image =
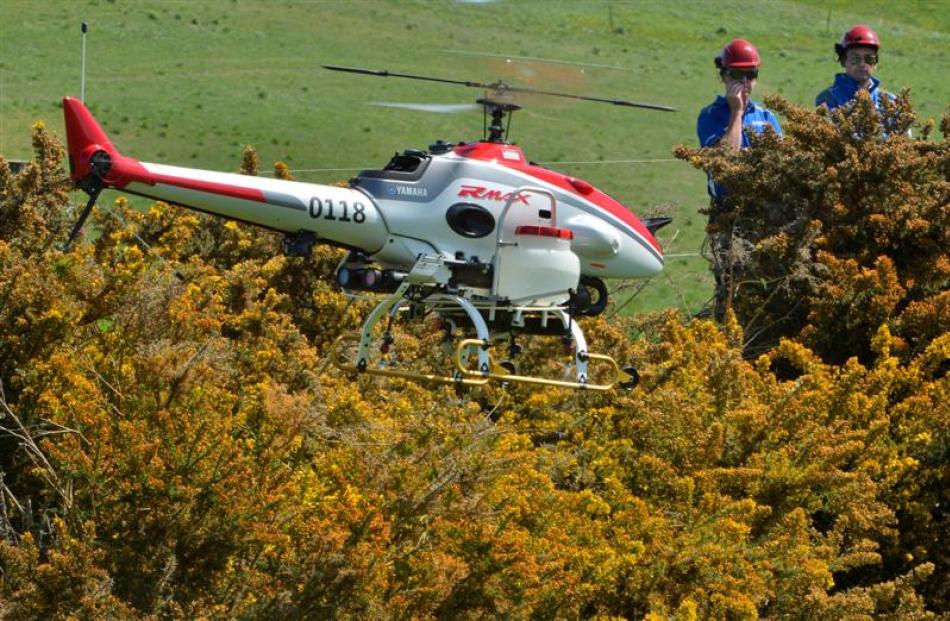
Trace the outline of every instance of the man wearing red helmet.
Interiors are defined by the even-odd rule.
[[[779,136],[783,134],[778,120],[773,113],[751,98],[751,93],[756,83],[761,60],[756,47],[744,39],[736,39],[724,46],[714,60],[725,87],[725,94],[718,96],[714,102],[701,110],[697,122],[697,132],[700,145],[705,147],[723,143],[735,149],[750,147],[749,132],[760,133],[770,126]],[[725,196],[723,188],[709,179],[709,194],[716,200],[720,200]]]
[[[761,133],[770,127],[778,136],[783,134],[778,120],[773,113],[751,98],[751,92],[756,83],[761,60],[756,47],[744,39],[735,39],[724,47],[714,60],[726,92],[700,112],[697,122],[697,133],[701,147],[708,147],[722,143],[735,150],[751,146],[749,134]],[[722,321],[735,293],[735,283],[740,281],[732,251],[732,228],[719,222],[717,205],[721,205],[726,196],[726,190],[709,176],[708,189],[714,205],[710,212],[710,227],[703,251],[709,260],[716,283],[712,314],[717,321]]]
[[[846,104],[853,100],[857,92],[863,89],[868,91],[877,109],[882,109],[882,96],[894,99],[893,95],[880,88],[880,81],[872,75],[877,66],[880,43],[878,36],[870,27],[862,24],[855,26],[843,34],[840,42],[835,44],[834,48],[839,62],[846,71],[836,74],[833,84],[816,97],[816,107],[824,104],[831,110]]]

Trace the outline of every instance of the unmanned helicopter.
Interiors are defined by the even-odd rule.
[[[142,162],[120,153],[80,99],[63,99],[71,178],[90,197],[70,234],[66,247],[74,241],[103,188],[110,188],[282,232],[284,253],[307,257],[315,244],[330,244],[349,251],[336,270],[336,281],[347,294],[383,294],[358,333],[341,335],[330,354],[336,366],[349,372],[459,385],[483,385],[491,381],[599,390],[634,387],[639,379],[634,368],[621,369],[611,357],[590,352],[577,318],[602,314],[609,298],[604,278],[649,278],[661,272],[665,259],[654,233],[671,218],[639,219],[627,208],[589,183],[530,162],[519,147],[506,141],[511,114],[520,108],[511,95],[526,93],[673,112],[673,107],[523,88],[501,82],[485,83],[324,64],[325,69],[366,75],[432,81],[483,89],[477,103],[484,110],[484,137],[472,142],[435,142],[426,150],[407,149],[394,155],[384,168],[360,171],[345,188]],[[445,373],[421,373],[392,364],[390,323],[399,316],[413,320],[433,314],[441,321],[452,363]],[[572,377],[558,379],[519,374],[513,360],[520,351],[518,337],[545,334],[565,340]],[[499,362],[491,355],[492,347],[507,341],[507,357]],[[591,364],[603,366],[596,376],[605,380],[592,381]],[[386,318],[383,334],[375,328]]]

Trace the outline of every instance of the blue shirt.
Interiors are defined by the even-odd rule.
[[[714,102],[701,110],[697,120],[697,132],[700,146],[705,147],[713,146],[722,138],[726,131],[731,113],[728,103],[725,97],[720,94]],[[771,127],[778,136],[784,135],[779,122],[775,115],[756,101],[749,100],[744,111],[742,121],[742,137],[741,146],[746,149],[750,144],[748,136],[750,132],[762,133],[766,127]],[[714,183],[710,176],[708,186],[709,195],[716,199],[722,199],[725,195],[724,189],[718,184]]]
[[[817,96],[815,102],[816,107],[826,103],[829,110],[833,110],[852,101],[860,88],[860,83],[844,73],[838,73],[835,77],[834,83]],[[882,110],[883,106],[881,98],[886,95],[892,102],[896,96],[879,88],[880,80],[871,76],[868,91],[875,106],[878,110]]]

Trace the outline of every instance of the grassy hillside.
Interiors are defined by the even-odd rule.
[[[397,148],[424,147],[436,139],[470,140],[481,135],[481,114],[433,115],[366,105],[372,101],[460,103],[470,101],[476,93],[450,86],[336,74],[319,69],[319,63],[349,64],[475,80],[509,77],[534,86],[677,105],[676,115],[603,106],[532,101],[513,121],[512,136],[532,159],[593,182],[638,212],[663,209],[675,215],[675,225],[664,230],[671,259],[664,275],[650,283],[629,311],[678,306],[693,312],[708,298],[711,282],[704,260],[695,255],[703,238],[704,219],[696,211],[706,203],[704,175],[670,158],[673,145],[694,142],[695,113],[720,91],[711,60],[718,48],[732,37],[745,36],[758,45],[765,59],[758,94],[777,92],[798,103],[810,103],[836,70],[830,47],[844,29],[862,20],[877,28],[885,44],[879,74],[888,88],[910,87],[923,118],[939,116],[950,97],[950,86],[943,77],[950,40],[950,2],[763,2],[737,12],[731,3],[705,2],[668,3],[591,1],[453,2],[271,2],[250,0],[133,2],[101,0],[68,2],[0,0],[0,155],[12,159],[29,157],[29,127],[40,118],[62,136],[61,96],[80,94],[80,21],[89,22],[86,99],[120,148],[140,159],[214,169],[236,169],[244,144],[255,144],[263,162],[286,161],[300,178],[324,183],[345,178],[360,168],[382,165]],[[507,67],[483,53],[565,60],[587,66],[547,63]]]

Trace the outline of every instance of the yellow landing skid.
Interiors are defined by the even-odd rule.
[[[353,342],[358,343],[360,338],[358,334],[347,334],[337,338],[330,351],[331,360],[337,368],[352,373],[365,373],[378,376],[402,378],[422,383],[448,384],[472,386],[480,386],[492,381],[507,383],[520,383],[534,385],[595,391],[608,391],[618,388],[632,388],[638,379],[623,371],[612,357],[601,354],[587,354],[588,362],[602,362],[612,367],[612,379],[609,383],[597,384],[578,381],[559,380],[511,373],[490,358],[490,369],[486,371],[473,370],[468,368],[464,358],[473,348],[484,348],[485,342],[479,339],[462,339],[456,347],[453,358],[455,365],[454,374],[450,376],[427,374],[373,366],[368,364],[363,369],[352,363],[346,362],[342,355],[341,349],[344,343]]]
[[[561,380],[513,374],[506,369],[492,362],[490,371],[486,373],[467,368],[463,359],[463,353],[471,347],[483,347],[483,342],[478,339],[463,339],[456,347],[454,359],[457,371],[466,377],[482,377],[498,381],[597,391],[608,391],[634,378],[622,371],[612,357],[601,354],[586,354],[589,362],[598,361],[607,363],[613,368],[613,381],[605,384],[594,384],[585,382]]]

